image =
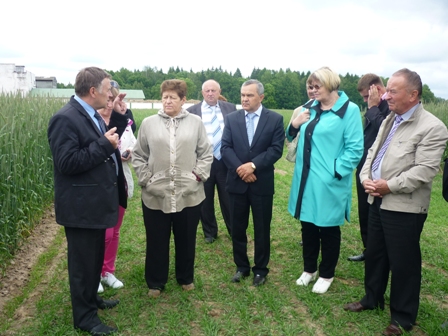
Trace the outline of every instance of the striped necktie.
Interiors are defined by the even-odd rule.
[[[376,171],[377,170],[384,155],[391,141],[393,136],[397,129],[399,125],[403,119],[401,116],[397,115],[395,118],[394,124],[389,133],[389,134],[386,139],[378,153],[372,165],[372,171]]]
[[[254,118],[257,116],[256,113],[248,113],[247,116],[248,121],[247,124],[247,131],[249,143],[251,146],[254,135]]]
[[[210,134],[212,139],[213,151],[214,157],[219,160],[221,159],[221,151],[220,153],[221,145],[222,131],[221,129],[219,120],[216,114],[216,106],[210,106],[211,114],[211,134]]]
[[[106,126],[104,120],[101,116],[96,110],[94,116],[98,121],[99,127],[102,134],[104,134],[108,131],[106,131]]]

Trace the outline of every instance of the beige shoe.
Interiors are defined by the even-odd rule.
[[[299,286],[307,286],[310,282],[315,280],[317,276],[317,271],[311,274],[306,272],[303,272],[301,276],[296,280],[296,284]]]
[[[149,289],[148,294],[149,297],[152,298],[156,298],[160,296],[161,292],[160,290],[156,289]]]
[[[182,285],[182,289],[185,291],[191,291],[195,289],[195,287],[194,283],[190,283],[192,284]]]
[[[326,279],[319,277],[319,278],[313,287],[312,292],[314,293],[323,294],[327,292],[332,283],[334,278]]]

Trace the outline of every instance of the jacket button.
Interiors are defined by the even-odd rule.
[[[117,182],[114,182],[114,186],[117,186]]]

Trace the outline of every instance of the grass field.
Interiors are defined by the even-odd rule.
[[[131,200],[122,227],[116,274],[125,284],[124,289],[116,290],[107,288],[104,294],[105,298],[121,298],[120,306],[110,311],[100,311],[100,317],[107,324],[117,326],[120,331],[118,335],[345,335],[378,335],[389,323],[389,306],[384,310],[367,311],[359,314],[347,313],[342,308],[343,304],[360,299],[363,295],[363,263],[347,262],[346,257],[360,253],[362,248],[358,224],[356,195],[354,190],[351,221],[342,227],[342,246],[335,279],[329,291],[324,296],[311,293],[312,285],[304,288],[295,285],[295,281],[303,271],[301,249],[298,243],[301,239],[300,224],[287,213],[287,204],[292,176],[293,165],[282,157],[276,165],[276,186],[271,233],[271,252],[270,271],[266,285],[256,288],[252,286],[250,278],[239,284],[229,282],[235,270],[232,257],[231,243],[218,210],[219,238],[214,244],[206,244],[203,239],[202,228],[198,228],[195,273],[196,290],[186,293],[177,285],[174,275],[174,253],[172,249],[169,280],[166,289],[158,299],[149,299],[144,278],[145,236],[138,188]],[[65,240],[62,229],[51,248],[41,256],[38,263],[31,271],[31,279],[20,297],[9,302],[0,319],[0,335],[85,335],[73,329],[67,271]],[[411,335],[442,335],[440,325],[448,316],[448,302],[445,297],[448,290],[448,260],[446,215],[448,206],[441,196],[441,174],[434,181],[432,203],[422,236],[423,275],[418,325]],[[20,324],[14,323],[22,308],[32,302],[33,316],[28,319],[22,319]],[[136,123],[155,111],[135,110]],[[250,225],[249,233],[249,253],[253,252],[252,230]],[[292,111],[281,111],[287,123]]]

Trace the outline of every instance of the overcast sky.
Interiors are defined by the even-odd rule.
[[[104,1],[80,0],[73,2],[50,0],[15,0],[2,3],[0,26],[0,63],[14,63],[39,76],[56,76],[58,82],[73,83],[78,71],[85,66],[96,66],[115,71],[123,67],[130,70],[156,67],[166,72],[170,66],[196,71],[219,67],[233,73],[238,67],[244,76],[249,76],[254,67],[277,70],[289,68],[294,71],[312,71],[327,65],[342,75],[347,73],[361,75],[370,71],[387,78],[396,70],[406,67],[419,73],[423,82],[429,86],[436,96],[448,99],[448,0],[338,0],[282,0],[268,1],[238,0],[216,1],[191,0],[139,1]]]

